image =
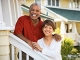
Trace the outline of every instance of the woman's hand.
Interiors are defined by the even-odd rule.
[[[37,44],[39,43],[33,42],[32,43],[32,44],[35,50],[42,52],[42,48]]]

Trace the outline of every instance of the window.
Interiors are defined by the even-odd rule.
[[[41,4],[41,0],[35,0],[35,3],[39,4],[40,6]]]
[[[70,0],[70,8],[75,8],[79,9],[80,7],[80,0]]]
[[[52,6],[55,6],[55,0],[52,0]]]
[[[57,6],[58,8],[59,4],[59,0],[48,0],[48,5],[51,6]]]
[[[68,28],[69,28],[68,24],[65,24],[66,32],[67,34],[68,32]]]
[[[56,6],[59,6],[59,0],[56,0]]]
[[[48,0],[48,5],[51,5],[51,0]]]

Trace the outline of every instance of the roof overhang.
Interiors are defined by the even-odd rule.
[[[48,10],[49,8],[49,11],[53,12],[53,14],[57,15],[60,19],[61,20],[69,21],[80,22],[80,10],[75,10],[63,9],[50,7],[46,7]],[[56,18],[56,20],[57,20],[57,19]]]

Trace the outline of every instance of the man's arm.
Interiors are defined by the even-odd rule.
[[[15,35],[27,43],[32,47],[32,42],[23,35],[23,32],[25,19],[26,16],[23,16],[19,17],[16,23],[14,33]]]
[[[62,39],[60,35],[56,34],[53,35],[56,41],[60,41]]]
[[[25,38],[22,34],[17,34],[15,35],[24,41],[29,44],[29,47],[30,45],[33,49],[32,43],[29,39]]]

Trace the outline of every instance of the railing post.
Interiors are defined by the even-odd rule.
[[[12,30],[8,27],[0,27],[0,60],[10,60],[10,55],[9,42],[9,31]]]

